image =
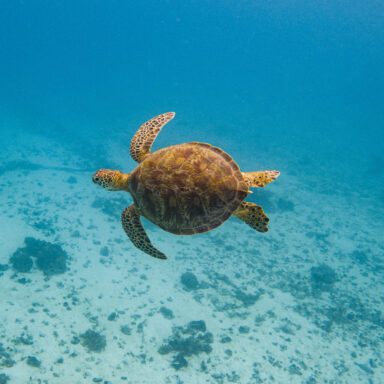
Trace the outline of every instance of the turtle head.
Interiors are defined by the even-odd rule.
[[[96,184],[102,187],[107,190],[113,191],[124,190],[128,191],[128,183],[129,173],[125,174],[117,170],[100,169],[92,176],[92,181]]]

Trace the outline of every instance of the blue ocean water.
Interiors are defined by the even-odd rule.
[[[384,319],[383,315],[384,227],[384,4],[380,1],[220,1],[50,1],[5,1],[0,2],[0,133],[2,148],[0,155],[0,298],[0,383],[348,383],[384,383]],[[90,178],[101,167],[130,172],[138,165],[129,157],[130,140],[143,122],[169,110],[177,116],[166,125],[154,143],[153,150],[180,143],[194,141],[210,143],[229,153],[244,172],[277,169],[281,174],[277,180],[248,196],[246,200],[262,206],[270,219],[268,234],[260,234],[234,218],[213,231],[190,237],[170,235],[144,219],[145,230],[155,246],[168,255],[168,261],[158,261],[134,248],[120,226],[120,213],[133,201],[126,192],[108,192],[96,187]]]

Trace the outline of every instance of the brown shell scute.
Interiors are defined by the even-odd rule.
[[[164,148],[147,156],[132,173],[129,182],[132,195],[142,215],[165,230],[177,234],[191,234],[205,232],[217,227],[228,219],[246,197],[249,192],[248,186],[244,180],[239,168],[230,156],[220,149],[207,144],[194,142]]]

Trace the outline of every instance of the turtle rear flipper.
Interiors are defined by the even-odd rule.
[[[139,163],[150,153],[151,147],[158,134],[159,134],[164,125],[174,118],[175,114],[174,112],[169,112],[157,116],[148,121],[141,126],[134,136],[131,141],[130,148],[130,153],[133,159]]]
[[[253,203],[247,202],[242,202],[235,212],[233,214],[235,217],[245,222],[251,227],[256,230],[263,233],[268,231],[268,226],[269,218],[265,214],[261,206],[259,206]]]
[[[247,172],[243,172],[242,174],[246,183],[251,187],[258,188],[262,188],[267,184],[274,181],[280,175],[280,171],[270,170],[266,170],[268,171]]]
[[[142,225],[138,211],[135,205],[131,205],[123,211],[121,218],[123,228],[127,235],[135,246],[142,251],[153,257],[160,259],[167,259],[167,256],[154,247],[148,237]]]

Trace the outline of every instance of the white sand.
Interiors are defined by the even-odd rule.
[[[153,243],[170,258],[165,262],[153,259],[134,248],[124,234],[119,219],[120,211],[132,202],[128,194],[105,192],[92,184],[89,170],[75,173],[54,167],[84,169],[84,161],[65,147],[58,147],[52,140],[16,135],[7,140],[13,145],[0,158],[2,164],[21,159],[44,166],[40,169],[14,169],[1,175],[0,264],[7,264],[11,255],[21,246],[26,236],[61,244],[70,256],[69,271],[47,279],[36,267],[29,273],[15,275],[11,268],[0,277],[0,341],[15,363],[13,367],[1,367],[0,372],[10,377],[10,383],[90,383],[96,377],[107,383],[316,383],[384,383],[383,355],[384,323],[382,315],[374,316],[375,311],[383,311],[383,268],[383,252],[382,225],[372,219],[378,212],[361,207],[356,195],[336,193],[332,196],[320,192],[300,175],[288,174],[266,189],[273,205],[281,197],[295,203],[295,211],[266,211],[271,218],[270,232],[265,235],[255,233],[234,218],[212,233],[191,237],[176,237],[159,230],[148,222],[144,224]],[[214,337],[211,353],[186,358],[189,366],[177,371],[170,366],[173,354],[161,355],[157,350],[172,334],[172,326],[186,326],[191,320],[203,320]],[[107,345],[103,352],[89,352],[80,344],[71,344],[72,339],[88,329],[94,329],[106,337]],[[317,290],[311,278],[311,268],[323,263],[331,266],[339,278],[328,290]],[[196,291],[185,291],[179,277],[186,271],[194,272],[201,286]],[[113,217],[92,206],[96,198],[114,200],[117,210]],[[248,307],[235,295],[240,291],[249,295],[261,293],[260,298]],[[368,259],[362,264],[350,256],[356,249],[366,253]],[[41,362],[40,369],[26,364],[27,356],[36,356]],[[166,319],[158,310],[163,306],[173,310],[174,319]],[[26,345],[18,340],[22,334],[32,336],[34,344]],[[132,330],[131,335],[124,335],[119,328],[127,324]],[[100,256],[100,248],[108,246],[109,256]],[[113,311],[119,314],[113,322],[106,319]],[[249,326],[249,333],[239,333],[239,326]],[[24,285],[16,281],[23,277],[31,281]],[[338,309],[339,316],[331,316],[330,308]],[[222,336],[230,336],[231,342],[221,343]],[[78,181],[74,185],[67,181],[71,175]],[[45,220],[45,224],[37,228],[35,224]],[[200,369],[202,360],[207,370]],[[77,230],[80,237],[72,237]]]

